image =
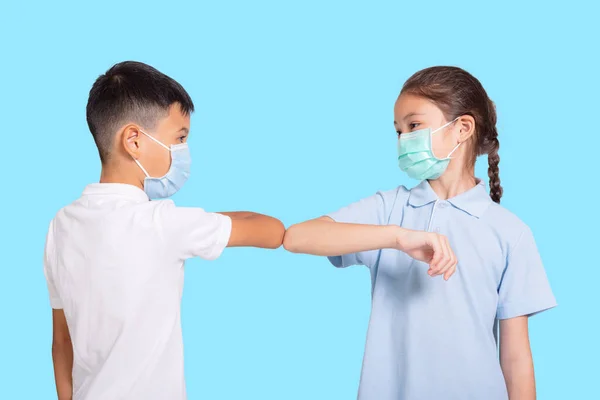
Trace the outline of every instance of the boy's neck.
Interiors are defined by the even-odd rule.
[[[100,183],[114,183],[127,184],[135,186],[143,190],[143,181],[141,181],[137,173],[132,172],[127,168],[123,166],[107,165],[103,165],[101,170]]]

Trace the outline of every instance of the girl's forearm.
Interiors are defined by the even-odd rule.
[[[533,363],[531,358],[525,358],[521,360],[506,361],[502,363],[502,368],[510,400],[536,400],[536,393]]]
[[[536,395],[534,369],[528,334],[528,318],[525,316],[500,321],[500,363],[504,376],[510,400],[536,400]]]
[[[296,253],[302,253],[323,256],[335,256],[352,253],[387,248],[397,248],[397,239],[403,228],[391,225],[387,226],[338,223],[319,218],[291,226],[286,232],[283,243],[286,250]]]

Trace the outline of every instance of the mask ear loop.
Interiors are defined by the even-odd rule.
[[[451,159],[451,155],[457,150],[462,143],[460,143],[448,154],[447,159]]]
[[[171,151],[171,148],[170,148],[161,142],[157,139],[145,132],[140,129],[140,133],[141,132],[152,140],[160,145],[169,151]]]
[[[166,146],[157,139],[147,134],[147,133],[140,129],[140,132],[147,136],[154,141],[159,144],[166,149],[170,151],[172,150]],[[150,175],[142,165],[135,157],[133,160],[134,161],[143,172],[144,170],[144,175],[146,175],[146,178],[150,178]]]
[[[457,121],[460,117],[456,117],[455,119],[438,128],[434,131],[431,132],[431,137],[437,132],[448,126],[453,123]],[[445,159],[450,159],[452,154],[457,150],[462,143],[459,143],[447,156]],[[431,144],[432,143],[432,139],[430,139]]]
[[[453,120],[447,123],[442,126],[431,132],[432,135],[436,133],[446,127],[458,120],[461,117],[458,117]]]
[[[171,151],[171,149],[161,142],[152,136],[145,132],[140,129],[141,134],[142,133],[149,138],[169,151],[170,153]],[[150,176],[146,170],[137,159],[133,159],[136,163],[142,170],[146,176],[146,177],[150,178]]]
[[[138,166],[139,166],[146,176],[146,177],[150,178],[150,176],[146,170],[137,159],[134,159],[134,160]]]

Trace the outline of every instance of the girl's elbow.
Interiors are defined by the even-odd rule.
[[[293,225],[288,228],[284,235],[283,242],[283,246],[285,250],[294,253],[298,253],[300,250],[298,246],[297,233],[297,225]]]

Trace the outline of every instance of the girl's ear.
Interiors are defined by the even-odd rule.
[[[125,151],[134,159],[138,159],[140,155],[141,146],[140,137],[140,132],[136,125],[128,125],[123,128],[121,135],[121,143]]]
[[[459,129],[458,138],[458,142],[461,143],[465,142],[473,136],[475,132],[475,121],[473,117],[469,115],[465,115],[460,117],[457,121],[457,125]]]

